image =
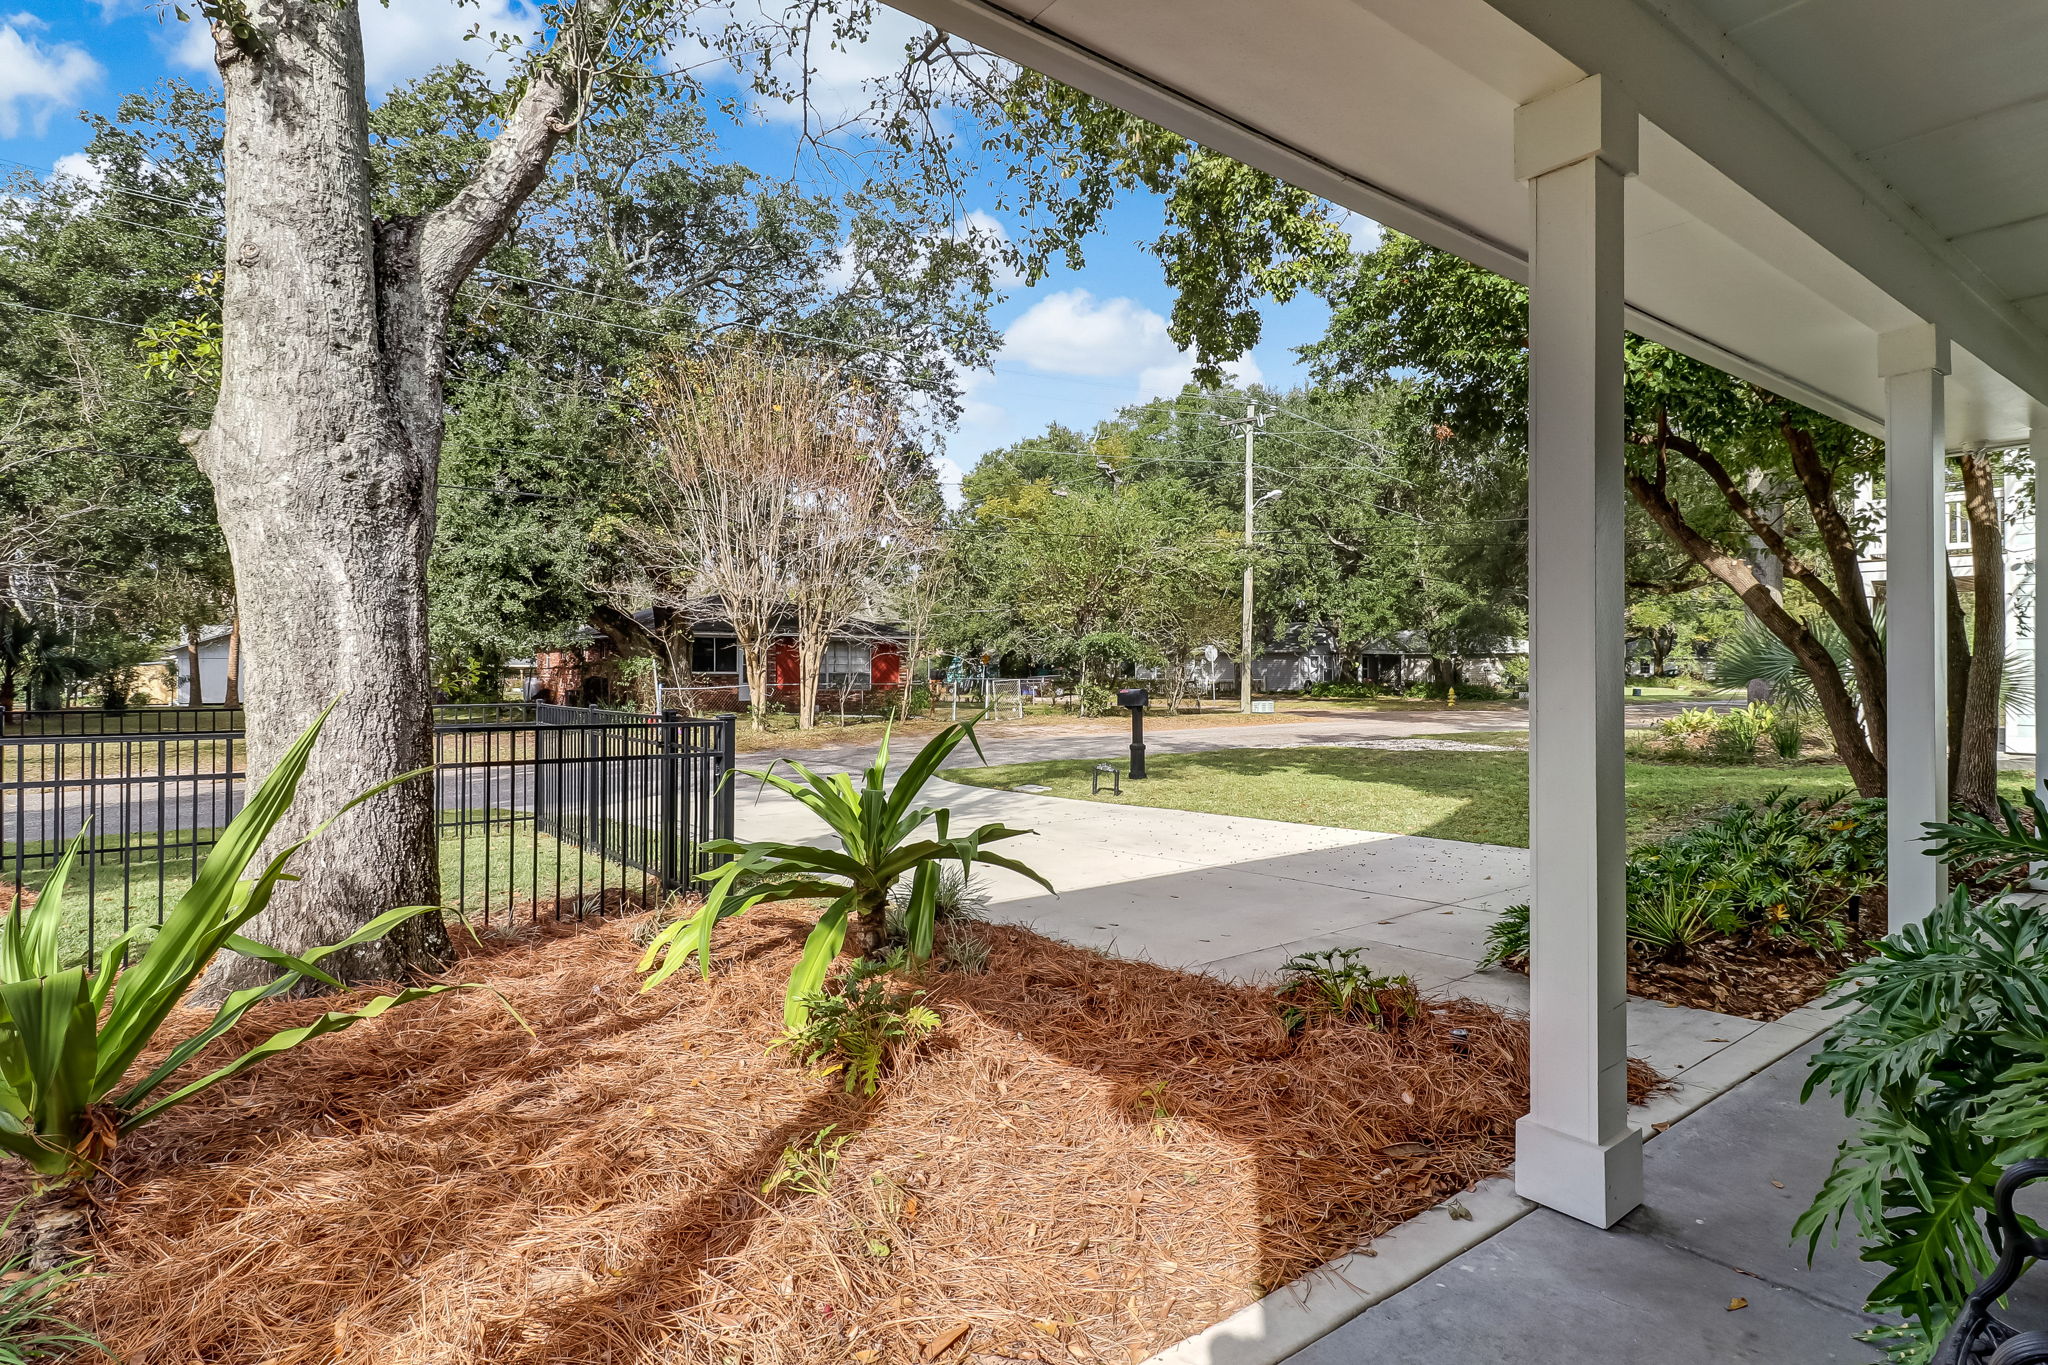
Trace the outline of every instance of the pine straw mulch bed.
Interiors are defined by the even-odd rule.
[[[1770,1022],[1818,998],[1852,958],[1842,953],[1823,953],[1808,946],[1780,941],[1720,939],[1696,946],[1683,962],[1630,961],[1627,989],[1634,994],[1655,1001]]]
[[[759,912],[723,930],[712,983],[688,973],[640,994],[632,922],[539,928],[521,943],[471,949],[454,976],[500,989],[539,1035],[533,1038],[485,991],[439,996],[276,1058],[165,1117],[120,1148],[103,1183],[97,1270],[68,1307],[127,1365],[702,1362],[706,1365],[1005,1360],[1132,1362],[1505,1167],[1526,1096],[1524,1023],[1470,1002],[1446,1002],[1386,1032],[1340,1022],[1284,1035],[1269,992],[1075,949],[1014,927],[976,926],[994,951],[987,973],[931,978],[944,1029],[866,1100],[765,1050],[779,1029],[782,983],[806,925]],[[763,1183],[825,1130],[848,1139],[823,1195]],[[270,1003],[222,1051],[323,1010],[310,1000]],[[1630,1075],[1638,1099],[1655,1079],[1638,1064]]]

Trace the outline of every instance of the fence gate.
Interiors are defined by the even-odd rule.
[[[436,727],[435,790],[443,903],[477,925],[615,912],[688,887],[716,861],[702,845],[733,833],[734,718],[682,719],[554,707],[568,715],[509,720],[496,708],[446,709]],[[63,733],[0,735],[0,911],[22,892],[37,894],[70,840],[84,830],[88,838],[67,899],[74,912],[66,949],[83,959],[116,934],[159,924],[244,799],[245,757],[241,730],[154,732],[95,728],[90,719],[72,718]],[[329,731],[322,743],[346,742],[340,731]]]

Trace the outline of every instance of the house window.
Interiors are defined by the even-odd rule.
[[[823,662],[824,685],[828,687],[845,687],[866,690],[870,685],[871,647],[864,642],[832,642],[827,645]]]
[[[1947,546],[1952,549],[1968,549],[1972,540],[1972,530],[1963,498],[1953,497],[1947,501]]]
[[[739,670],[739,653],[736,639],[731,637],[712,637],[696,636],[691,641],[691,669],[696,674],[737,674]]]

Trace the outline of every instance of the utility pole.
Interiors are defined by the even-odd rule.
[[[1254,478],[1254,439],[1263,421],[1257,402],[1247,402],[1246,415],[1242,420],[1244,429],[1243,465],[1243,542],[1246,554],[1242,583],[1241,647],[1239,688],[1241,713],[1249,715],[1252,709],[1253,613],[1253,572],[1251,553],[1254,546],[1254,512],[1256,501]]]

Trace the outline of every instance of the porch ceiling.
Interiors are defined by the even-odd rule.
[[[1381,221],[1521,279],[1529,240],[1527,191],[1512,176],[1513,109],[1595,71],[1622,84],[1644,113],[1641,174],[1627,184],[1630,327],[1875,431],[1881,428],[1876,336],[1925,318],[1947,327],[1957,347],[1948,396],[1950,444],[2025,440],[2037,400],[2048,403],[2048,0],[1494,0],[892,0],[898,7]]]

